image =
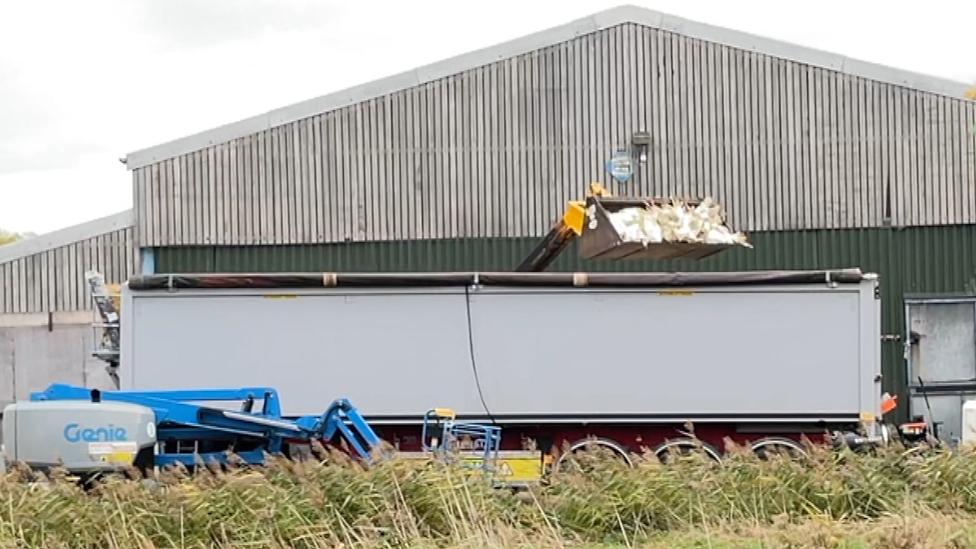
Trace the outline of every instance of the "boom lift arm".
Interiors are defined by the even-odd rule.
[[[321,415],[300,417],[292,419],[282,417],[279,396],[275,389],[267,387],[249,387],[233,389],[177,390],[161,391],[101,391],[55,383],[45,391],[31,394],[31,401],[76,401],[80,400],[126,402],[151,409],[155,415],[156,438],[163,450],[157,450],[154,463],[161,466],[177,463],[192,466],[199,460],[224,462],[229,448],[247,463],[263,463],[265,453],[280,453],[287,441],[332,440],[337,434],[361,458],[368,459],[372,450],[379,446],[380,439],[355,407],[346,399],[335,400]],[[203,406],[200,402],[227,402],[238,401],[243,403],[239,411]],[[262,401],[261,411],[252,410],[257,399]]]

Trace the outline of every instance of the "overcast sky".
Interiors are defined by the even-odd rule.
[[[494,0],[489,2],[254,0],[92,0],[86,1],[0,0],[0,227],[17,231],[47,232],[131,207],[130,175],[118,159],[129,152],[397,72],[558,25],[623,2],[561,0],[552,2]],[[914,3],[837,1],[801,2],[660,1],[630,2],[688,18],[968,83],[976,80],[976,1]]]

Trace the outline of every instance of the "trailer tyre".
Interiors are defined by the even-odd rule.
[[[753,453],[759,458],[764,460],[774,455],[782,455],[787,456],[793,459],[800,459],[806,457],[807,453],[801,444],[794,440],[783,437],[766,437],[752,443],[750,447]]]
[[[602,438],[589,438],[591,439],[580,440],[573,443],[560,455],[554,465],[554,471],[563,473],[567,472],[584,470],[584,466],[574,457],[586,452],[606,452],[619,459],[629,467],[633,467],[633,463],[626,449],[621,445],[612,439]]]
[[[667,463],[672,456],[677,455],[688,455],[699,452],[709,459],[717,463],[721,463],[721,457],[717,449],[705,442],[697,439],[689,438],[668,439],[654,448],[651,452],[663,463]]]

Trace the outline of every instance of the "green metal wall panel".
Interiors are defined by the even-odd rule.
[[[567,249],[549,270],[562,271],[673,271],[842,268],[855,267],[880,274],[883,300],[883,330],[885,334],[904,335],[903,295],[923,293],[976,293],[976,225],[892,229],[828,230],[753,233],[750,237],[755,249],[736,249],[699,261],[643,262],[604,262],[579,260],[575,249]],[[285,246],[160,248],[156,251],[157,272],[181,272],[340,271],[351,272],[400,271],[510,270],[533,248],[536,239],[470,239]],[[901,342],[885,342],[883,346],[885,389],[903,395],[906,384]]]

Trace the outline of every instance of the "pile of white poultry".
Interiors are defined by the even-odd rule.
[[[616,212],[608,212],[609,219],[623,242],[639,242],[646,246],[653,243],[669,243],[673,242],[740,245],[750,247],[745,235],[740,232],[733,232],[725,223],[722,207],[711,198],[705,198],[696,207],[674,198],[668,203],[660,205],[648,204],[644,207],[633,207],[623,208]],[[587,212],[590,230],[596,228],[595,206],[590,206]]]

